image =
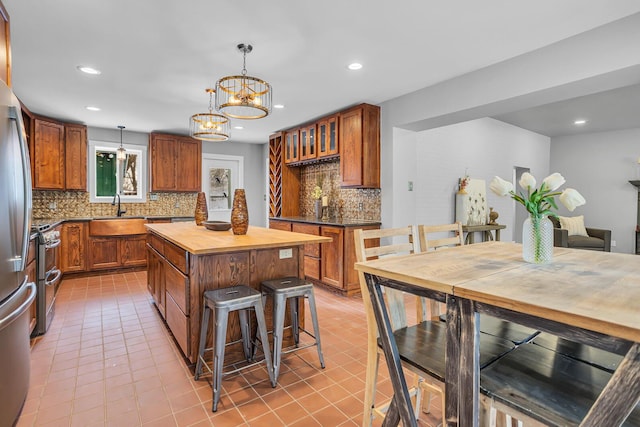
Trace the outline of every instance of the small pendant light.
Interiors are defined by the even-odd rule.
[[[120,129],[120,146],[117,150],[117,160],[124,161],[126,158],[126,151],[124,147],[123,146],[123,130],[126,126],[118,125],[120,126],[116,126]]]

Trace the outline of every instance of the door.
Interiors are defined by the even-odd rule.
[[[230,217],[233,200],[233,195],[236,188],[243,188],[243,156],[232,156],[207,153],[203,154],[202,165],[202,191],[206,193],[206,197],[208,212],[208,220],[223,221],[230,221]]]

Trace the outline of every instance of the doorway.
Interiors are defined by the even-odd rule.
[[[231,211],[235,189],[243,188],[243,168],[244,158],[241,156],[236,156],[204,153],[202,162],[202,190],[206,196],[208,212],[208,220],[223,221],[230,221]]]
[[[522,233],[518,231],[522,230],[523,223],[528,216],[526,209],[518,209],[519,203],[513,202],[514,210],[514,216],[513,237],[516,243],[522,243]],[[530,168],[516,166],[514,169],[514,173],[513,182],[514,188],[517,192],[518,185],[519,180],[520,181],[522,174],[526,172],[530,172]]]

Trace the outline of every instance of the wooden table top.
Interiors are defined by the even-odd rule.
[[[311,235],[252,226],[249,227],[246,235],[234,235],[231,229],[226,231],[211,231],[201,226],[196,226],[194,222],[178,222],[174,223],[154,223],[145,225],[149,231],[168,240],[189,252],[193,254],[211,254],[256,249],[284,247],[298,246],[310,243],[320,243],[333,241],[328,237]]]
[[[554,261],[543,266],[523,262],[521,245],[507,242],[485,242],[479,244],[462,246],[439,251],[396,257],[390,257],[356,264],[357,270],[418,286],[445,292],[468,299],[552,320],[640,343],[640,258],[634,255],[561,248],[554,248]]]
[[[501,230],[506,228],[506,225],[498,224],[486,224],[484,225],[463,225],[462,227],[463,231],[471,232],[482,231],[486,231]]]

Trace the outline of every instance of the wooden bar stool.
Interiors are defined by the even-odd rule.
[[[248,362],[254,360],[254,346],[251,336],[251,328],[249,320],[249,310],[254,309],[256,316],[259,336],[261,341],[268,373],[272,388],[276,385],[268,342],[268,338],[263,309],[262,294],[258,291],[245,285],[239,285],[206,291],[203,300],[203,311],[200,335],[199,349],[195,373],[195,381],[202,375],[203,365],[212,375],[212,383],[213,395],[212,412],[216,411],[220,396],[222,376],[242,370],[263,362],[259,361],[228,372],[223,372],[225,346],[242,341],[245,356]],[[242,339],[225,345],[229,312],[238,310],[241,326]],[[213,348],[205,348],[210,316],[213,309],[215,326]],[[204,351],[214,351],[213,366],[211,370],[204,359]]]
[[[321,346],[320,333],[312,284],[296,277],[286,277],[286,278],[263,281],[261,285],[264,300],[270,294],[273,298],[273,335],[274,339],[273,350],[273,362],[274,378],[276,382],[279,375],[281,358],[282,353],[288,353],[316,345],[321,368],[325,367]],[[314,330],[312,334],[299,325],[298,312],[298,298],[306,298],[309,302],[309,307]],[[282,347],[286,302],[290,298],[291,325],[295,346],[283,351]],[[299,346],[299,335],[301,331],[314,338],[314,342],[303,346]]]

